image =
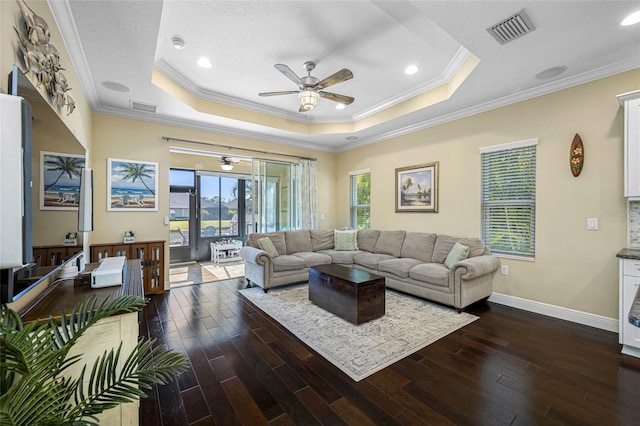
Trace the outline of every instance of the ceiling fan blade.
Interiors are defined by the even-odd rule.
[[[296,84],[297,84],[300,89],[300,90],[304,89],[305,85],[301,78],[286,65],[282,64],[275,64],[274,67],[283,74],[291,80]]]
[[[355,99],[352,97],[344,95],[337,94],[329,92],[324,92],[320,91],[322,92],[318,92],[320,96],[329,100],[333,101],[347,105],[351,104]]]
[[[314,86],[318,90],[346,81],[353,78],[353,73],[345,68],[337,72],[322,80]]]
[[[270,96],[284,95],[289,94],[295,94],[300,92],[298,91],[280,91],[276,92],[266,92],[260,93],[257,95],[265,97]]]

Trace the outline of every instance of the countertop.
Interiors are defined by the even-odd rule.
[[[27,323],[39,320],[48,320],[49,316],[59,319],[63,309],[68,314],[77,303],[97,294],[101,299],[111,296],[112,298],[124,295],[144,296],[140,259],[128,260],[126,266],[124,284],[116,286],[99,288],[92,288],[88,285],[74,286],[74,279],[63,280],[45,290],[33,303],[20,313],[23,323]]]
[[[631,305],[631,308],[628,315],[628,319],[631,324],[637,327],[640,327],[640,286],[636,293],[634,300]],[[617,258],[637,260],[640,260],[640,250],[636,249],[628,249],[624,248],[617,254]]]
[[[640,249],[631,249],[625,248],[619,251],[616,256],[619,258],[627,259],[640,260]]]

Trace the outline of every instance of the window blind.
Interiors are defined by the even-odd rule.
[[[368,229],[370,226],[370,174],[367,170],[355,173],[350,173],[351,189],[350,187],[351,209],[351,222],[350,226],[357,229]]]
[[[485,243],[493,253],[514,255],[534,258],[535,254],[535,215],[536,193],[536,145],[520,146],[513,148],[482,152],[482,237]]]

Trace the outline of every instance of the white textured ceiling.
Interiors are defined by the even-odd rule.
[[[94,111],[205,129],[218,132],[331,151],[337,151],[377,141],[459,117],[640,67],[640,24],[624,28],[618,24],[627,14],[640,9],[639,1],[532,1],[401,1],[379,2],[357,1],[121,1],[70,0],[49,2]],[[272,66],[283,62],[300,76],[306,75],[302,65],[308,59],[318,63],[312,75],[321,79],[345,67],[353,71],[354,79],[329,87],[327,91],[355,97],[355,102],[339,112],[332,101],[324,99],[310,113],[298,113],[297,96],[258,97],[259,92],[297,89],[295,85]],[[537,30],[509,43],[500,46],[485,29],[524,8]],[[447,82],[470,56],[480,61],[464,81],[445,99],[425,106],[405,108],[421,95]],[[204,101],[204,108],[180,99],[150,82],[155,70]],[[301,131],[294,123],[306,123],[317,127],[327,123],[354,123],[337,131]],[[534,78],[540,71],[560,65],[567,66],[567,72],[546,81]],[[158,106],[155,114],[130,110],[131,100]],[[103,87],[104,80],[122,84],[132,89],[124,94]],[[246,114],[204,113],[220,110],[220,104],[244,109]],[[364,126],[367,117],[383,115],[395,108],[404,111]],[[194,63],[200,55],[210,58],[214,67],[204,70]],[[420,73],[408,77],[402,72],[409,63],[420,65]],[[173,49],[171,37],[180,36],[186,41],[184,50]],[[257,120],[242,119],[256,113],[267,119]],[[283,119],[292,126],[274,124]]]

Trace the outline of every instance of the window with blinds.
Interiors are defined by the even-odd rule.
[[[351,188],[350,193],[350,202],[351,206],[350,211],[351,220],[350,227],[357,229],[370,229],[370,170],[363,170],[358,171],[350,172],[350,184]]]
[[[533,139],[481,149],[482,173],[482,237],[486,245],[491,249],[492,253],[531,258],[535,258],[535,218],[536,196],[536,151],[537,139]]]

